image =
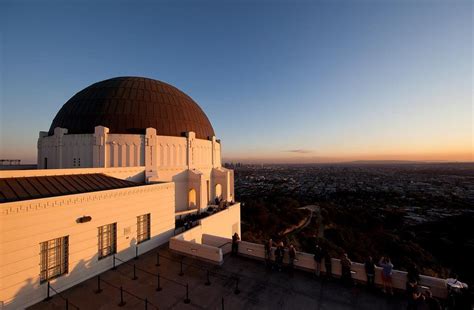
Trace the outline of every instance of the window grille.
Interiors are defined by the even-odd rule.
[[[98,228],[98,258],[101,259],[116,253],[117,234],[116,231],[116,223],[105,225]]]
[[[66,236],[40,243],[40,282],[42,283],[57,277],[64,274],[68,273],[68,236]]]
[[[146,241],[150,239],[150,214],[143,214],[145,215],[138,216],[137,219],[137,244]]]

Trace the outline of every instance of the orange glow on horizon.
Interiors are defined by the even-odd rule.
[[[449,162],[474,162],[474,155],[473,151],[453,152],[446,151],[446,152],[388,153],[371,154],[367,153],[340,154],[333,154],[314,152],[308,152],[304,153],[300,152],[291,154],[284,152],[270,154],[264,153],[250,155],[248,154],[236,154],[233,156],[223,156],[223,161],[237,161],[251,163],[253,162],[258,163],[334,163],[339,162],[362,161],[421,161],[434,162],[438,161]]]

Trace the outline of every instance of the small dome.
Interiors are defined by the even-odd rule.
[[[205,139],[215,135],[211,123],[199,105],[187,95],[178,89],[161,81],[140,77],[117,77],[92,84],[79,92],[66,102],[57,114],[52,123],[49,130],[49,135],[53,135],[55,127],[68,128],[68,134],[77,134],[94,133],[95,126],[104,126],[109,128],[111,134],[144,134],[146,129],[150,127],[156,129],[158,135],[171,136],[182,136],[184,132],[194,131],[198,139]]]

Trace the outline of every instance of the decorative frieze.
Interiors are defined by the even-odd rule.
[[[128,188],[102,191],[70,195],[53,197],[14,202],[4,203],[0,205],[1,213],[3,216],[47,209],[60,206],[74,206],[96,201],[107,200],[136,195],[141,195],[154,192],[171,190],[173,188],[173,184],[168,183],[164,184],[160,184],[146,185]]]

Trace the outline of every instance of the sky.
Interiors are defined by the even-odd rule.
[[[118,1],[5,1],[0,2],[0,158],[21,159],[23,163],[36,162],[36,145],[39,131],[47,131],[55,115],[64,103],[77,92],[95,82],[117,76],[143,76],[171,83],[192,97],[206,112],[223,147],[223,159],[227,161],[258,162],[330,162],[360,160],[385,160],[474,161],[473,62],[473,5],[471,1],[450,0],[310,1]]]

